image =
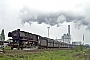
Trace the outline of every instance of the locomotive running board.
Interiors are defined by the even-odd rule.
[[[38,48],[38,46],[31,48],[23,48],[23,50],[37,50]]]

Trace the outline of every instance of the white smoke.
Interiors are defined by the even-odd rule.
[[[42,24],[43,23],[48,24],[52,26],[57,25],[58,28],[59,26],[59,25],[65,22],[74,22],[78,28],[81,28],[79,27],[83,25],[88,27],[85,29],[90,29],[89,27],[88,16],[82,15],[78,13],[71,11],[63,11],[51,13],[45,13],[35,10],[27,8],[29,7],[24,6],[22,10],[21,8],[20,14],[21,12],[20,16],[20,20],[21,18],[22,23],[26,23],[26,22],[30,24],[31,26],[32,22],[37,22],[38,24]]]
[[[84,17],[82,16],[78,16],[72,13],[73,14],[66,12],[63,11],[63,12],[49,13],[45,13],[38,11],[27,8],[29,7],[24,6],[23,9],[21,9],[20,13],[21,11],[20,18],[22,22],[23,23],[28,22],[30,25],[31,23],[30,22],[38,22],[38,24],[42,24],[43,23],[48,24],[52,26],[57,25],[58,26],[66,21],[66,22],[70,22],[75,21],[76,23],[79,19],[81,22]]]

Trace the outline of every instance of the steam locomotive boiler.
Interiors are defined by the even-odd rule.
[[[15,48],[19,48],[17,49],[22,48],[20,49],[27,48],[34,47],[38,45],[38,35],[33,34],[28,32],[22,31],[19,30],[21,29],[16,29],[18,30],[15,30],[11,32],[8,33],[8,37],[12,37],[11,41],[12,39],[12,42],[8,44],[11,48],[11,49]]]

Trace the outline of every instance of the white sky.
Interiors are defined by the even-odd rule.
[[[90,2],[89,0],[0,0],[0,31],[3,27],[5,30],[6,39],[8,39],[8,32],[18,28],[21,28],[21,30],[25,30],[26,31],[35,33],[39,34],[43,36],[47,36],[47,26],[48,26],[50,25],[42,24],[37,24],[35,21],[31,26],[27,23],[25,23],[24,26],[22,25],[20,20],[18,20],[18,17],[20,9],[24,6],[22,5],[25,5],[32,9],[34,9],[45,12],[50,12],[65,11],[71,11],[75,13],[81,13],[79,14],[84,15],[85,13],[88,17],[88,14],[86,14],[86,10],[90,4],[89,2]],[[57,38],[61,38],[61,36],[65,33],[66,35],[67,31],[67,25],[70,24],[71,26],[71,34],[74,42],[75,41],[82,41],[82,36],[84,33],[85,37],[85,43],[90,43],[90,39],[89,35],[90,37],[90,32],[85,30],[85,26],[83,26],[79,29],[78,29],[74,27],[75,25],[75,24],[71,22],[70,23],[66,23],[66,22],[64,23],[59,27],[54,26],[50,28],[50,38],[54,38],[54,40],[57,36]]]

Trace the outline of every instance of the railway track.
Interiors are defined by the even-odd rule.
[[[6,55],[10,55],[23,54],[35,54],[40,53],[46,51],[52,51],[65,50],[72,50],[69,48],[57,48],[53,49],[43,49],[31,50],[5,50],[5,53],[2,53]]]

